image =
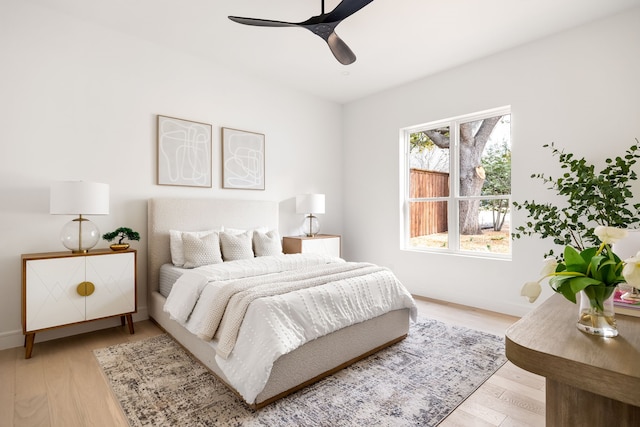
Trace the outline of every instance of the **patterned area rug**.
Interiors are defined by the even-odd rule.
[[[413,325],[406,339],[258,411],[252,411],[205,368],[197,362],[166,334],[139,341],[95,350],[95,355],[122,406],[131,426],[432,426],[438,424],[473,392],[505,362],[503,338],[423,318]]]

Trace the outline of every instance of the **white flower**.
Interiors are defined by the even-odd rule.
[[[541,292],[541,286],[539,282],[528,282],[523,285],[521,292],[521,296],[525,296],[529,301],[531,303],[535,302]]]
[[[605,244],[612,244],[626,237],[627,235],[627,231],[623,229],[615,227],[603,226],[597,226],[594,230],[594,234]]]
[[[633,257],[631,257],[625,260],[625,265],[623,269],[622,273],[627,283],[633,287],[640,288],[640,251]]]
[[[541,276],[544,277],[548,276],[555,272],[558,265],[558,264],[557,260],[553,257],[549,257],[544,259],[544,264],[543,268],[541,272]]]

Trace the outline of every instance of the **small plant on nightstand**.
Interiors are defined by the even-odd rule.
[[[113,251],[125,250],[129,248],[130,244],[123,241],[126,239],[139,241],[140,237],[139,233],[134,231],[130,228],[124,227],[120,227],[115,230],[105,234],[101,237],[105,240],[109,242],[113,241],[114,239],[118,239],[117,243],[111,244],[110,247]]]

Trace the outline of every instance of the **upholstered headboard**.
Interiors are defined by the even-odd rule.
[[[192,231],[208,230],[219,226],[248,229],[262,227],[278,230],[279,206],[277,202],[269,201],[201,198],[153,198],[148,200],[148,231],[147,266],[148,292],[158,291],[159,268],[164,264],[171,262],[169,239],[169,230]]]

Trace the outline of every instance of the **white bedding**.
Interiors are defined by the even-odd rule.
[[[159,282],[158,290],[166,299],[169,295],[172,287],[179,277],[189,270],[181,267],[177,267],[170,263],[165,263],[160,267],[159,278]]]
[[[340,259],[319,255],[298,254],[256,258],[197,268],[183,275],[174,285],[165,305],[164,310],[193,333],[210,338],[214,332],[216,339],[211,341],[213,349],[223,348],[222,354],[216,354],[216,362],[232,385],[248,403],[253,403],[266,384],[274,362],[282,355],[292,351],[309,341],[350,325],[368,320],[393,310],[410,308],[413,321],[416,315],[416,307],[410,294],[388,269],[365,263],[346,263]],[[301,276],[303,283],[312,270],[325,270],[331,272],[328,280],[311,280],[313,287],[300,287],[292,292],[249,298],[251,302],[242,310],[246,311],[242,325],[233,333],[233,341],[230,345],[224,328],[225,320],[219,319],[220,307],[215,308],[216,300],[233,298],[216,298],[225,294],[224,287],[232,285],[244,290],[256,285],[259,293],[272,286],[283,286],[276,277],[283,277],[284,287],[297,287]],[[223,343],[217,339],[222,336]]]

